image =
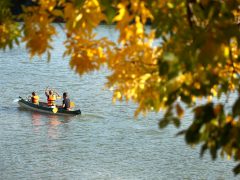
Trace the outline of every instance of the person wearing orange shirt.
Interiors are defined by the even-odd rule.
[[[56,92],[50,89],[49,91],[48,88],[45,90],[45,94],[47,97],[47,104],[50,108],[51,107],[55,106],[55,101],[58,99],[56,98],[61,98],[61,96]]]

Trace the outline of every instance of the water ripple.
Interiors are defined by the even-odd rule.
[[[62,60],[62,54],[64,48],[60,40],[64,40],[64,36],[61,32],[53,43],[56,48],[53,51],[51,63],[46,63],[46,54],[41,60],[36,56],[31,62],[28,55],[22,46],[0,53],[1,76],[0,81],[1,102],[0,111],[0,179],[8,180],[17,179],[114,179],[210,179],[236,179],[231,171],[235,163],[222,159],[212,162],[208,154],[203,159],[199,159],[199,147],[193,149],[185,145],[184,139],[174,135],[180,130],[170,126],[163,130],[158,129],[158,120],[163,114],[150,113],[147,117],[140,116],[134,120],[133,115],[136,105],[131,103],[117,103],[112,106],[111,99],[112,91],[103,90],[104,79],[109,73],[105,68],[100,72],[91,73],[81,77],[69,69],[69,57]],[[76,106],[82,110],[83,115],[72,117],[62,117],[32,112],[21,109],[16,102],[18,96],[27,97],[34,90],[39,94],[42,101],[47,101],[44,92],[46,86],[51,86],[61,93],[65,91],[69,93],[71,100],[75,102]],[[98,30],[102,36],[106,35],[116,39],[115,30],[111,27],[101,26]],[[187,127],[191,121],[192,115],[188,111],[183,122],[182,128]],[[234,96],[230,101],[234,101]]]

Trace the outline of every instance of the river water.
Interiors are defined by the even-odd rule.
[[[147,117],[140,116],[136,119],[132,118],[136,106],[132,104],[120,103],[112,104],[111,97],[112,93],[108,90],[102,90],[105,82],[105,77],[109,74],[107,70],[103,70],[85,75],[81,77],[72,71],[69,67],[67,58],[62,58],[64,49],[61,43],[64,39],[61,29],[57,27],[60,32],[54,43],[55,48],[52,52],[52,58],[49,64],[44,55],[42,59],[35,57],[31,62],[23,44],[10,50],[0,52],[0,91],[1,95],[0,114],[0,179],[6,180],[21,179],[107,179],[207,179],[237,179],[231,171],[235,163],[221,158],[213,162],[207,153],[201,160],[199,156],[199,147],[191,148],[185,144],[183,137],[174,137],[180,129],[176,129],[172,126],[162,130],[158,129],[158,121],[162,114],[150,113]],[[77,107],[81,109],[83,115],[68,118],[42,114],[24,110],[19,108],[17,102],[18,96],[26,97],[34,90],[39,94],[41,99],[45,101],[44,90],[48,86],[53,87],[61,93],[66,90]],[[112,26],[101,26],[96,30],[99,34],[116,39],[116,34]],[[184,122],[190,120],[191,114],[186,114]]]

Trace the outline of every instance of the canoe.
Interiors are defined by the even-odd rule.
[[[40,101],[38,105],[32,103],[31,101],[23,99],[22,97],[19,97],[18,105],[19,103],[20,107],[22,107],[26,109],[35,111],[45,113],[59,115],[77,115],[81,114],[81,110],[80,109],[76,110],[66,110],[60,107],[56,107],[52,108],[53,107],[48,107],[46,103]]]

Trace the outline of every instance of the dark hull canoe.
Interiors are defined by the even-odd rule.
[[[19,105],[24,108],[27,109],[34,111],[45,113],[59,115],[77,115],[81,114],[80,108],[79,110],[69,110],[69,111],[62,108],[57,107],[57,111],[56,113],[52,112],[55,110],[53,110],[54,108],[49,107],[45,104],[47,103],[40,102],[39,105],[34,104],[29,101],[24,99],[20,97],[18,98],[20,98],[18,102]]]

